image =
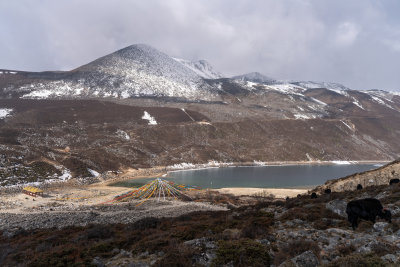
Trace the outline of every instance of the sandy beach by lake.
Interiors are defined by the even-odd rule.
[[[308,189],[294,189],[274,188],[223,188],[219,189],[212,189],[214,190],[220,192],[218,193],[227,194],[232,194],[236,196],[267,196],[272,195],[276,198],[296,197],[299,194],[306,194],[308,191]]]

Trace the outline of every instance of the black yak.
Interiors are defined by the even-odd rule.
[[[363,188],[364,187],[360,184],[357,185],[357,190],[362,190]]]
[[[354,200],[349,202],[346,208],[346,212],[348,216],[348,220],[352,225],[353,231],[358,225],[358,218],[371,221],[371,222],[375,223],[376,217],[377,216],[391,223],[391,212],[388,210],[383,208],[379,200],[372,198],[365,198],[367,199]]]
[[[316,199],[317,197],[317,195],[314,191],[311,195],[311,199]]]
[[[400,182],[400,179],[396,179],[398,178],[394,179],[391,179],[389,183],[391,185],[396,184]]]
[[[330,194],[331,193],[331,189],[328,188],[324,190],[325,195],[326,194]]]

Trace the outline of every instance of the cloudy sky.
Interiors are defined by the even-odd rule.
[[[217,69],[228,76],[257,71],[277,79],[329,81],[342,83],[354,89],[367,89],[376,88],[400,91],[400,1],[395,0],[227,0],[93,0],[0,0],[0,68],[37,71],[48,70],[69,70],[106,54],[135,43],[146,43],[172,56],[193,60],[206,59]]]

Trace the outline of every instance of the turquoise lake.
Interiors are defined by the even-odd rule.
[[[290,165],[268,166],[235,167],[215,168],[169,172],[167,176],[162,178],[176,183],[183,184],[205,188],[244,187],[269,188],[308,188],[323,184],[328,180],[343,177],[352,174],[378,168],[382,164],[361,164],[335,165]],[[135,186],[149,182],[155,178],[146,178],[144,179],[137,179],[124,181],[114,185]]]

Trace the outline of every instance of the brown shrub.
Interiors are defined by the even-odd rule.
[[[379,257],[375,255],[371,254],[359,254],[355,253],[344,257],[342,257],[328,264],[322,266],[325,267],[385,267],[386,265],[384,261]]]
[[[346,256],[354,252],[356,249],[354,245],[350,244],[351,245],[341,245],[337,247],[337,249],[340,255],[345,256]]]
[[[395,254],[398,250],[399,249],[395,246],[391,244],[378,242],[379,243],[376,243],[372,244],[371,248],[374,253],[379,256],[383,256],[387,254]]]
[[[295,207],[290,209],[281,216],[280,220],[283,221],[296,219],[300,219],[304,221],[312,222],[316,221],[320,221],[324,218],[331,219],[338,219],[343,220],[343,218],[338,215],[330,210],[326,209],[325,206],[317,204],[307,208],[303,207]]]
[[[232,262],[234,266],[269,266],[271,263],[271,258],[268,252],[268,248],[264,245],[249,239],[241,239],[243,240],[219,241],[218,243],[218,247],[216,252],[217,256],[213,262],[213,266],[221,266]]]
[[[165,254],[163,258],[156,262],[154,266],[163,267],[163,266],[180,267],[192,266],[193,264],[192,258],[196,250],[191,247],[180,244],[172,243],[168,247],[164,248],[164,250]]]
[[[267,237],[268,236],[270,232],[270,228],[274,223],[274,222],[273,218],[269,217],[257,217],[249,220],[249,222],[243,227],[242,232],[242,237],[247,238],[251,238],[251,239]]]

